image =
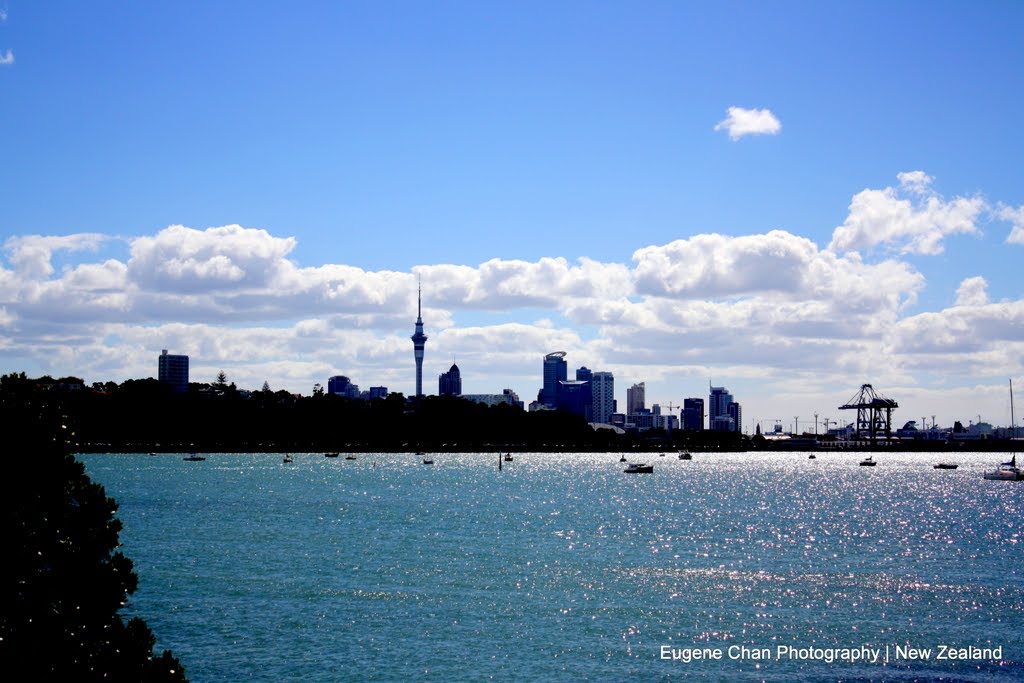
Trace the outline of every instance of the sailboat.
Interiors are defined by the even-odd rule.
[[[982,477],[987,480],[1010,481],[1024,481],[1024,472],[1017,466],[1016,459],[1016,453],[1014,452],[1010,461],[1000,463],[994,470],[985,472]],[[1009,383],[1011,418],[1011,444],[1015,431],[1015,426],[1014,409],[1012,387],[1012,378]]]

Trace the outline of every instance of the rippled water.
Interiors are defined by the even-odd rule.
[[[279,455],[212,455],[204,462],[182,462],[180,455],[80,455],[89,472],[119,502],[124,552],[136,562],[141,588],[130,600],[129,613],[144,616],[164,647],[180,656],[192,681],[461,680],[950,680],[1007,681],[1024,679],[1023,483],[983,481],[980,473],[1001,458],[998,454],[957,455],[958,471],[933,470],[931,464],[949,455],[883,454],[876,468],[858,468],[859,454],[695,454],[693,462],[648,455],[654,474],[624,475],[617,454],[519,454],[498,473],[496,454],[438,454],[432,467],[409,454],[361,454],[356,461],[301,454],[285,465]],[[810,651],[795,659],[775,660],[776,647],[824,648],[889,648],[888,662],[826,662]],[[1002,660],[936,661],[939,645],[1002,647]],[[720,648],[721,661],[688,661],[661,659],[662,649]],[[928,662],[897,657],[895,646],[933,648]],[[729,646],[771,650],[771,660],[729,656]]]

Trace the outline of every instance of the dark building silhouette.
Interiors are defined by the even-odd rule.
[[[704,401],[700,398],[685,398],[681,418],[682,428],[687,431],[702,431],[704,428]]]
[[[543,386],[538,395],[538,403],[551,408],[557,408],[558,402],[559,382],[564,382],[567,378],[567,362],[564,360],[566,353],[560,351],[547,354],[544,358],[543,373]]]
[[[189,374],[189,356],[169,354],[165,348],[158,359],[158,381],[169,386],[177,393],[184,393],[188,392]]]
[[[460,396],[462,392],[460,371],[457,365],[453,364],[448,372],[439,375],[439,385],[438,394],[441,396]]]

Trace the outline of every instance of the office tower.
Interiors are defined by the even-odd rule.
[[[375,387],[370,387],[368,397],[370,399],[382,399],[388,397],[388,391],[387,387],[381,386]]]
[[[411,338],[414,344],[414,351],[416,367],[416,397],[422,396],[422,367],[425,345],[428,338],[424,333],[421,312],[421,288],[418,286],[418,313],[415,325],[415,331]]]
[[[733,431],[739,432],[742,431],[742,412],[740,404],[736,402],[731,402],[727,408],[728,415],[732,419]]]
[[[609,372],[598,371],[592,373],[591,380],[592,412],[592,421],[600,423],[609,423],[611,415],[615,412],[614,383],[613,373]]]
[[[640,413],[645,408],[645,383],[642,382],[627,389],[627,416]]]
[[[590,385],[587,381],[559,381],[559,386],[557,398],[557,408],[580,416],[590,422],[591,405]]]
[[[681,419],[683,429],[687,431],[702,431],[704,428],[704,400],[700,398],[685,398],[684,401]]]
[[[171,355],[165,348],[158,358],[158,381],[169,386],[175,393],[187,393],[189,380],[189,355]]]
[[[346,376],[331,376],[328,381],[327,394],[351,398],[359,398],[359,389],[358,385],[351,383],[350,379]]]
[[[733,419],[729,414],[729,405],[734,402],[733,396],[728,391],[725,387],[710,387],[709,403],[708,407],[709,429],[713,431],[735,431],[735,427]]]
[[[459,396],[462,394],[461,387],[461,378],[460,371],[457,365],[453,364],[448,372],[439,375],[439,385],[438,396]]]
[[[557,408],[559,382],[567,380],[567,363],[564,359],[567,353],[559,351],[547,354],[544,358],[543,371],[543,386],[538,396],[538,402],[550,408]]]

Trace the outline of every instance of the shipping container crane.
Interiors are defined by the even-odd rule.
[[[891,433],[891,427],[892,411],[899,406],[896,401],[882,396],[875,391],[871,384],[864,384],[860,389],[845,405],[839,406],[839,410],[857,410],[857,418],[855,424],[856,435],[859,439],[864,431],[866,432],[871,441],[875,441],[879,432],[883,432],[888,440]]]

